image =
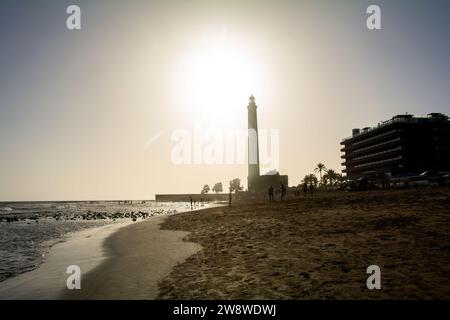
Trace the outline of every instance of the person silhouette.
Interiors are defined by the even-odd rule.
[[[282,202],[286,194],[286,187],[281,181],[280,184],[280,199]]]
[[[274,189],[272,185],[270,185],[268,189],[269,202],[270,201],[274,201]]]

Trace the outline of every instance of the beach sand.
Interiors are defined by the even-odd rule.
[[[110,226],[80,232],[73,240],[56,245],[44,264],[38,269],[3,282],[0,291],[0,298],[21,299],[308,299],[450,299],[450,189],[421,189],[414,190],[381,191],[348,193],[340,192],[326,192],[281,202],[240,202],[230,207],[218,207],[166,216],[159,216],[119,228]],[[82,270],[81,290],[67,290],[65,270],[69,264],[79,264]],[[366,270],[369,265],[378,265],[381,269],[381,290],[368,290],[366,286],[367,275]]]
[[[65,290],[67,290],[66,281],[69,276],[66,272],[68,266],[73,265],[78,265],[83,273],[87,273],[92,270],[106,258],[105,248],[103,245],[104,240],[116,231],[131,223],[129,222],[122,222],[101,227],[89,229],[73,233],[66,241],[57,243],[52,247],[43,264],[34,270],[6,280],[0,283],[0,300],[27,300],[58,299]]]
[[[223,207],[171,216],[162,225],[163,229],[190,231],[185,241],[199,243],[203,249],[180,264],[161,282],[159,298],[168,299],[431,299],[450,299],[450,189],[418,189],[346,193],[342,192],[324,193],[283,202],[241,203],[231,208]],[[378,265],[381,269],[381,290],[368,290],[366,286],[367,268],[371,265]]]
[[[105,249],[109,258],[102,263],[82,278],[81,290],[66,290],[59,298],[66,299],[155,299],[158,295],[158,283],[171,272],[173,267],[201,249],[200,245],[183,241],[183,238],[189,233],[182,231],[174,231],[160,230],[160,225],[168,216],[157,216],[121,229],[107,238],[104,244]]]

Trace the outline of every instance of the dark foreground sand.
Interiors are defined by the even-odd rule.
[[[185,240],[200,244],[203,249],[175,267],[168,277],[159,283],[159,298],[170,299],[410,299],[450,299],[450,189],[421,189],[417,190],[361,192],[355,193],[325,193],[306,198],[275,203],[240,204],[232,208],[224,207],[171,216],[162,225],[163,229],[190,231]],[[151,267],[151,260],[141,265],[142,258],[125,264],[114,262],[107,267],[115,274],[127,273],[148,274]],[[366,286],[366,268],[373,264],[379,265],[382,273],[382,290],[369,291]],[[127,250],[141,254],[145,252],[149,239],[139,239],[130,233],[132,244],[123,243],[124,255],[128,255]],[[128,284],[130,291],[119,293],[129,298],[140,297],[135,291],[145,293],[146,282]],[[142,230],[142,236],[148,233]],[[121,236],[112,240],[117,241]]]
[[[200,245],[183,241],[183,237],[187,236],[187,232],[160,230],[160,225],[168,216],[159,216],[122,228],[107,238],[104,244],[108,258],[92,271],[81,278],[81,290],[64,290],[61,299],[155,299],[158,294],[158,282],[170,273],[173,267],[201,249]]]

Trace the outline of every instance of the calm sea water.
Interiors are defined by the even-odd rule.
[[[150,201],[145,203],[123,204],[116,202],[33,202],[11,203],[0,203],[0,282],[15,275],[35,269],[40,265],[53,244],[66,239],[70,233],[113,223],[122,222],[126,219],[133,219],[133,217],[138,221],[144,218],[151,218],[152,215],[168,214],[189,210],[189,203],[161,203]],[[7,217],[10,222],[6,222]]]

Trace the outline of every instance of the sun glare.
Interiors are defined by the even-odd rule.
[[[233,121],[234,117],[244,112],[248,97],[260,90],[260,70],[248,51],[247,53],[242,46],[225,38],[218,41],[205,41],[193,47],[185,55],[181,64],[179,91],[184,107],[195,113],[196,118],[217,126],[228,125],[227,121]]]

